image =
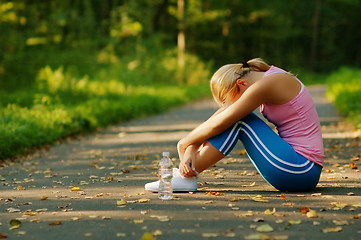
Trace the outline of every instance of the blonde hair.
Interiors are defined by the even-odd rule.
[[[237,85],[235,81],[245,76],[252,71],[260,72],[264,72],[268,70],[270,66],[260,58],[255,58],[246,62],[235,64],[228,64],[223,66],[216,71],[212,77],[210,81],[210,86],[214,100],[222,107],[237,94],[238,90]]]

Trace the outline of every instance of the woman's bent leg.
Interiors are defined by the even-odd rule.
[[[239,137],[246,149],[248,155],[250,159],[265,180],[279,190],[284,191],[305,191],[312,190],[318,183],[322,167],[308,160],[298,153],[263,121],[254,114],[250,114],[239,122],[240,128]]]
[[[208,140],[213,147],[218,150],[220,154],[227,155],[234,147],[238,139],[241,140],[251,161],[264,179],[276,188],[283,191],[306,191],[314,188],[318,182],[322,167],[311,162],[299,154],[286,142],[279,136],[262,120],[252,113],[235,124],[224,132]]]

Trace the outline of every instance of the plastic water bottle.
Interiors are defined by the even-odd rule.
[[[158,198],[162,200],[171,200],[173,197],[173,192],[171,183],[173,175],[173,164],[171,160],[170,159],[170,153],[168,152],[163,152],[163,156],[159,164],[159,171],[158,176],[159,174],[159,181]]]

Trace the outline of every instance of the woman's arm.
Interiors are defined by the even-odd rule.
[[[236,122],[249,114],[262,104],[266,102],[273,93],[270,90],[272,87],[271,81],[268,81],[265,79],[257,82],[250,86],[243,94],[240,98],[227,108],[220,112],[216,115],[214,115],[196,128],[185,137],[179,141],[177,148],[184,152],[187,147],[194,144],[199,145],[206,141],[207,139],[216,135],[222,132],[228,128]]]

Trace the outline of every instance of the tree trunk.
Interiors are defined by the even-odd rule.
[[[184,76],[185,56],[185,42],[184,23],[184,0],[179,0],[177,1],[178,15],[178,80],[179,84],[183,84],[185,82],[184,80]]]

